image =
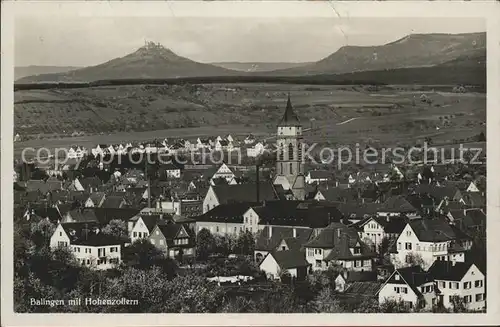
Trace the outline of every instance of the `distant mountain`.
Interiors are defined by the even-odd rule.
[[[14,70],[15,80],[28,76],[44,74],[63,73],[81,68],[82,67],[66,66],[38,66],[33,65],[29,66],[23,66],[15,67]]]
[[[87,82],[106,79],[154,78],[168,78],[202,76],[224,76],[235,74],[235,71],[230,70],[209,64],[200,63],[177,55],[170,50],[157,43],[149,42],[148,44],[140,48],[136,51],[123,57],[114,59],[99,65],[79,69],[67,72],[50,74],[44,74],[24,77],[17,81],[21,83],[46,82]]]
[[[305,66],[273,71],[268,74],[287,76],[292,75],[337,74],[364,71],[433,66],[470,55],[475,56],[486,53],[486,33],[469,33],[467,34],[413,34],[393,42],[379,46],[344,46],[334,53],[319,61]]]
[[[305,66],[312,63],[308,62],[300,63],[276,62],[220,62],[218,63],[212,63],[213,65],[233,70],[245,72],[255,72],[270,71],[279,70]]]
[[[486,77],[487,73],[486,62],[486,54],[476,54],[472,55],[462,56],[444,63],[428,67],[416,67],[357,72],[333,75],[323,75],[323,78],[347,81],[372,81],[377,83],[390,84],[410,84],[433,85],[486,85]],[[322,75],[315,75],[319,78]]]

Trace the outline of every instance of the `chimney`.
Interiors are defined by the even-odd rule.
[[[296,238],[297,237],[297,233],[296,228],[293,228],[293,238]]]

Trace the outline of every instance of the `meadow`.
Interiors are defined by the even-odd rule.
[[[304,127],[309,130],[304,133],[305,141],[339,145],[360,143],[381,145],[410,144],[431,138],[433,143],[450,144],[473,139],[476,135],[485,130],[486,114],[486,95],[482,93],[452,93],[453,86],[420,86],[312,85],[250,83],[243,84],[129,85],[67,89],[25,90],[16,91],[14,108],[15,132],[24,137],[25,141],[15,143],[15,152],[25,147],[67,147],[71,145],[94,146],[99,143],[116,143],[181,137],[193,140],[200,136],[213,136],[231,134],[241,138],[250,133],[271,138],[284,111],[288,93]],[[82,136],[68,137],[74,132],[86,134]]]

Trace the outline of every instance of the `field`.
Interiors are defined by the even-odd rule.
[[[213,136],[227,134],[243,136],[249,133],[272,136],[284,110],[286,99],[289,92],[294,107],[307,131],[304,136],[307,141],[334,144],[368,143],[381,145],[412,144],[430,137],[434,143],[447,144],[459,141],[469,141],[485,129],[486,113],[486,95],[481,93],[451,93],[453,86],[422,87],[414,86],[331,86],[252,83],[248,84],[151,85],[110,86],[73,89],[23,90],[15,92],[15,131],[24,137],[25,141],[15,143],[16,152],[25,147],[65,147],[76,144],[88,147],[101,143],[113,143],[179,137],[194,139],[199,136]],[[85,132],[84,136],[68,137],[75,132]],[[421,98],[423,93],[430,100],[424,103]]]

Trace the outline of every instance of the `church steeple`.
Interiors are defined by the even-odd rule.
[[[297,114],[295,112],[292,105],[290,97],[290,95],[288,92],[288,97],[285,112],[278,126],[300,126],[300,121]]]
[[[305,199],[305,185],[302,141],[302,127],[299,119],[293,108],[289,94],[288,96],[285,112],[277,128],[277,159],[276,174],[274,184],[281,185],[284,190],[290,190],[294,199],[301,200]]]

